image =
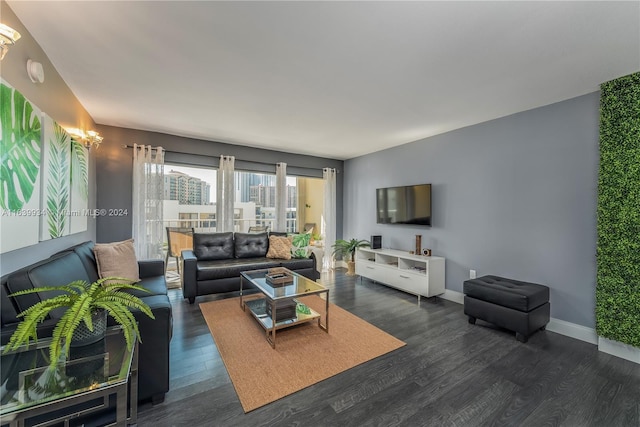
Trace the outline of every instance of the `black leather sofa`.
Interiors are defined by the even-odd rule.
[[[194,303],[196,297],[209,294],[239,291],[240,287],[240,272],[277,267],[283,267],[316,281],[320,277],[316,267],[316,258],[312,253],[309,258],[289,260],[266,258],[269,246],[269,233],[239,233],[226,232],[222,233],[193,233],[193,250],[182,250],[183,266],[183,295],[190,303]]]
[[[150,308],[156,319],[152,319],[140,312],[132,311],[139,325],[142,342],[139,346],[139,371],[138,402],[149,401],[156,403],[163,401],[165,393],[169,390],[169,355],[173,324],[171,304],[167,295],[167,287],[164,275],[164,260],[138,261],[140,280],[139,285],[147,289],[148,293],[134,291]],[[14,297],[8,295],[21,290],[50,285],[55,286],[69,283],[76,280],[82,280],[92,283],[99,278],[93,251],[94,242],[86,242],[57,253],[49,258],[28,266],[2,277],[0,289],[1,295],[1,343],[6,345],[20,320],[16,315],[47,296],[46,295],[32,294]],[[52,312],[49,317],[38,327],[38,337],[50,336],[61,313]],[[110,324],[114,324],[113,319],[109,317]]]

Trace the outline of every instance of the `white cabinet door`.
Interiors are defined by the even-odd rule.
[[[379,267],[374,262],[362,261],[356,261],[356,274],[370,279],[375,280],[374,278],[378,273]]]
[[[393,275],[391,283],[399,288],[411,293],[426,296],[428,292],[427,279],[426,275],[419,275],[408,271],[396,270]]]

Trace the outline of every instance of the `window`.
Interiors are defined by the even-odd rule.
[[[216,170],[205,168],[166,164],[164,182],[164,216],[165,226],[184,227],[194,227],[197,232],[216,232]],[[265,226],[272,230],[275,222],[275,174],[240,171],[235,171],[235,198],[234,215],[235,231],[246,233],[251,226]],[[312,234],[319,236],[323,203],[323,179],[287,176],[287,194],[286,231],[290,233],[304,232],[313,223]]]
[[[265,226],[272,231],[275,220],[275,187],[276,179],[275,174],[270,174],[240,171],[235,171],[235,185],[236,191],[235,198],[236,204],[235,208],[236,228],[238,231],[247,232],[249,227],[258,226]]]

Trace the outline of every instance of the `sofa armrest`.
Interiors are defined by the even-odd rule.
[[[317,267],[318,265],[318,261],[315,255],[315,253],[311,252],[310,257],[312,260],[313,258],[313,269],[314,275],[313,280],[316,280],[320,278],[320,274]],[[319,261],[322,262],[322,260]]]
[[[140,278],[144,278],[160,276],[164,276],[164,260],[153,259],[151,260],[144,260],[138,261],[139,269],[139,274]]]
[[[141,298],[149,306],[156,319],[152,319],[139,311],[132,312],[138,323],[142,341],[139,348],[138,401],[157,398],[169,390],[170,364],[170,341],[172,337],[173,327],[172,307],[167,295],[156,295]]]
[[[182,250],[183,265],[182,280],[183,297],[189,299],[190,303],[194,302],[197,295],[197,258],[193,250]]]

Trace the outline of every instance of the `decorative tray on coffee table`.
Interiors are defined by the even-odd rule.
[[[283,268],[273,268],[268,271],[265,277],[266,277],[266,282],[272,286],[283,286],[289,283],[293,283],[293,276],[287,271]]]

